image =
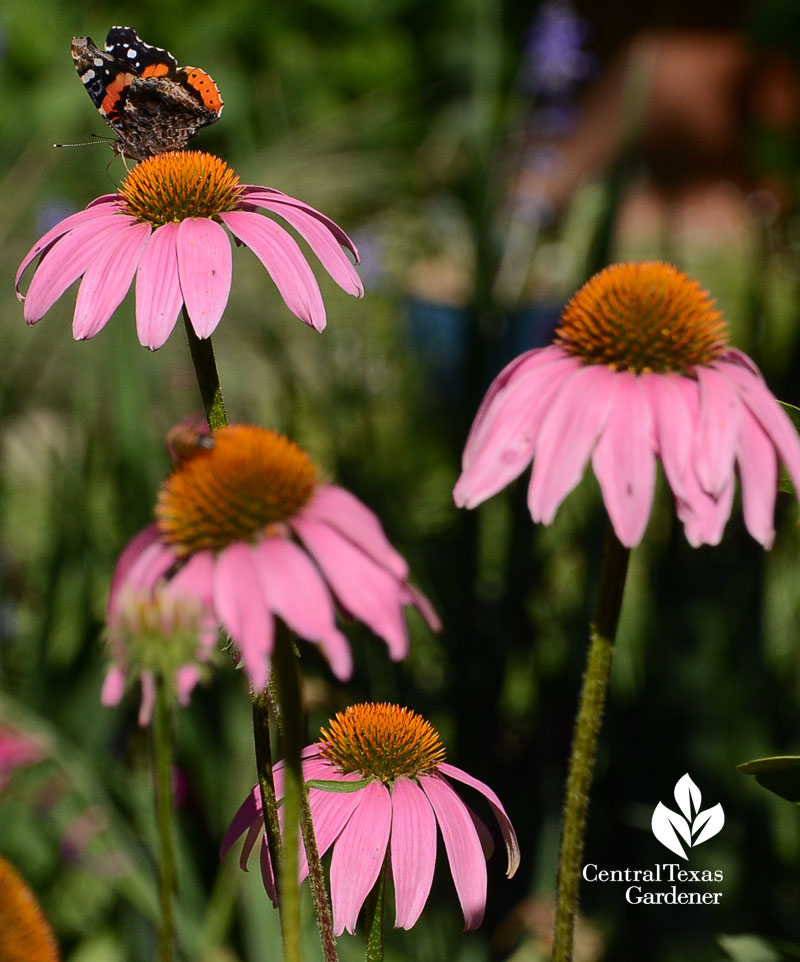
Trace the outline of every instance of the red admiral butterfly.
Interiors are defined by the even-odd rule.
[[[144,43],[132,28],[115,26],[108,33],[104,52],[88,37],[72,38],[72,56],[78,73],[94,104],[119,139],[112,146],[116,153],[137,161],[168,151],[181,149],[203,127],[216,122],[222,111],[223,103],[216,84],[207,73],[196,67],[178,67],[176,59],[166,50]]]

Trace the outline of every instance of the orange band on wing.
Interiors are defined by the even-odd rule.
[[[206,72],[199,68],[185,66],[182,70],[185,76],[186,82],[190,87],[198,92],[205,106],[217,113],[221,111],[223,104],[219,91],[215,82]]]
[[[104,115],[108,117],[116,114],[121,91],[136,79],[135,75],[128,73],[120,73],[106,88],[105,95],[99,109]]]
[[[164,63],[156,63],[147,65],[142,71],[140,76],[145,77],[152,77],[165,76],[170,73],[170,68],[168,64]]]

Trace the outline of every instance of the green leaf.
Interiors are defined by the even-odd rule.
[[[800,434],[800,408],[785,402],[778,401],[782,408],[792,422],[796,431]],[[779,490],[797,496],[797,493],[783,465],[781,464],[779,482]]]
[[[358,781],[345,781],[333,780],[311,779],[306,782],[309,789],[316,789],[338,793],[351,793],[359,790],[365,787],[373,778],[366,778]]]
[[[783,956],[770,943],[758,936],[752,935],[721,935],[716,938],[719,945],[734,962],[781,962]]]
[[[783,798],[800,805],[800,756],[776,756],[753,760],[737,766],[737,770],[754,776],[759,784]]]

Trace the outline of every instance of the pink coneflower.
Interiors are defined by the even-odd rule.
[[[497,795],[484,783],[445,761],[445,751],[433,726],[411,710],[390,704],[359,704],[335,716],[319,742],[303,751],[303,774],[309,785],[309,801],[320,856],[333,846],[330,868],[330,884],[335,933],[354,932],[359,912],[385,864],[389,866],[395,889],[395,927],[409,929],[416,923],[428,899],[435,867],[438,823],[467,929],[478,928],[484,916],[487,887],[486,861],[494,848],[489,829],[453,789],[452,779],[476,790],[488,800],[505,842],[508,860],[507,877],[514,875],[519,863],[519,847],[514,829]],[[236,839],[247,831],[240,862],[244,869],[259,836],[262,874],[267,892],[274,901],[275,887],[263,825],[260,790],[257,785],[237,812],[223,839],[220,856],[224,859]],[[283,763],[274,768],[276,797],[283,797]],[[336,791],[336,782],[363,782],[363,787],[347,792]],[[309,872],[301,849],[300,882]]]
[[[135,276],[137,332],[142,345],[156,350],[168,339],[183,304],[199,339],[211,336],[228,302],[232,275],[231,243],[223,225],[263,263],[291,312],[319,331],[326,327],[325,311],[317,282],[296,240],[271,216],[276,214],[306,241],[333,279],[349,294],[363,295],[361,282],[343,247],[359,259],[353,242],[334,222],[305,203],[268,187],[240,185],[236,174],[222,160],[199,151],[163,153],[142,162],[131,171],[117,193],[99,197],[84,210],[67,217],[45,234],[23,259],[16,277],[17,296],[24,301],[24,318],[30,324],[37,323],[74,281],[81,277],[73,320],[73,335],[78,340],[90,338],[101,330],[124,298]],[[41,256],[25,297],[20,293],[20,276],[37,256]]]
[[[376,516],[352,494],[337,486],[320,482],[316,466],[301,448],[276,432],[239,424],[214,430],[210,446],[200,445],[184,456],[161,490],[156,511],[157,521],[133,539],[119,559],[112,584],[109,610],[113,612],[124,590],[153,592],[163,580],[178,593],[196,598],[221,624],[239,648],[246,669],[257,691],[266,685],[276,615],[300,637],[319,644],[335,675],[347,679],[352,669],[349,643],[336,625],[334,598],[346,613],[357,618],[386,641],[391,657],[398,660],[406,655],[409,641],[402,606],[415,605],[432,628],[438,629],[438,620],[428,600],[408,583],[408,565],[388,541]]]
[[[749,357],[727,346],[725,322],[707,293],[694,281],[668,264],[648,262],[611,266],[590,279],[566,305],[553,345],[527,352],[510,363],[493,382],[476,417],[463,453],[463,470],[453,493],[458,506],[474,507],[500,490],[534,462],[527,500],[533,519],[550,525],[561,502],[580,479],[590,456],[616,536],[627,548],[637,545],[647,525],[653,496],[656,458],[660,458],[690,544],[718,544],[731,509],[737,468],[741,484],[744,519],[750,534],[767,548],[772,544],[779,459],[784,463],[796,489],[800,491],[800,439]]]
[[[217,627],[212,615],[197,598],[183,593],[173,584],[160,582],[145,588],[136,588],[126,584],[112,593],[107,612],[107,632],[112,664],[106,675],[101,694],[102,705],[111,706],[119,703],[129,680],[139,680],[142,693],[138,722],[143,728],[150,723],[155,702],[157,679],[162,679],[175,696],[180,706],[186,706],[217,641]]]

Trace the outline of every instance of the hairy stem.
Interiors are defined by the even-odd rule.
[[[298,882],[299,847],[298,840],[303,782],[301,755],[302,747],[302,733],[304,729],[300,685],[293,642],[290,631],[279,621],[276,627],[272,669],[278,703],[279,735],[284,763],[283,824],[284,836],[278,885],[283,931],[285,962],[302,962],[301,941],[300,898]]]
[[[257,776],[261,795],[266,835],[273,870],[276,880],[279,876],[282,855],[282,844],[272,768],[272,757],[270,739],[270,719],[269,715],[270,699],[268,690],[253,695],[252,715]]]
[[[630,550],[621,545],[609,524],[605,545],[595,618],[591,628],[590,643],[573,739],[563,812],[558,872],[555,927],[552,960],[556,962],[571,962],[573,955],[574,924],[577,912],[583,850],[591,783],[599,735],[601,728],[616,633],[620,614]]]

